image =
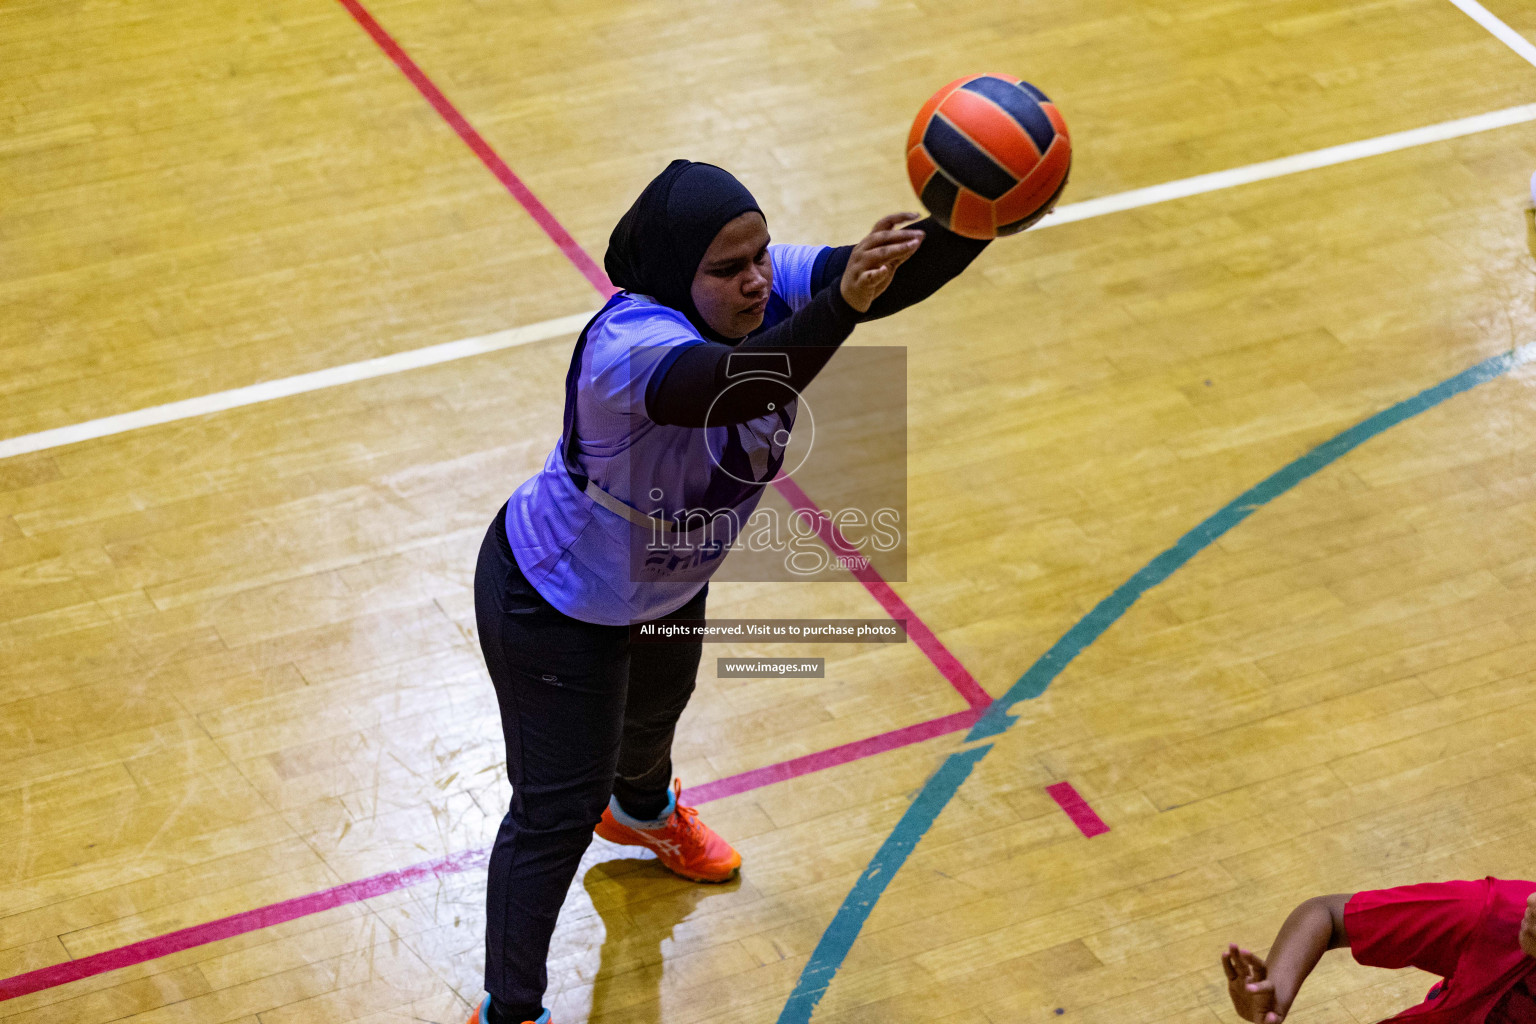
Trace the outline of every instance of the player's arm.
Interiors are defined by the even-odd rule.
[[[968,267],[988,244],[987,240],[970,239],[950,231],[929,217],[908,226],[907,230],[922,232],[924,238],[914,253],[897,268],[888,286],[857,319],[862,322],[888,316],[929,297]],[[812,291],[817,294],[829,284],[841,278],[856,247],[845,246],[826,250],[818,260],[813,272]]]
[[[772,404],[783,400],[785,384],[798,393],[818,374],[859,321],[892,282],[897,270],[924,241],[915,231],[897,227],[914,216],[902,212],[882,218],[867,237],[851,249],[841,268],[837,286],[823,288],[804,306],[778,324],[733,346],[711,342],[689,346],[659,372],[646,391],[646,415],[656,423],[694,427],[749,421],[766,414]],[[788,379],[731,379],[729,357],[734,353],[771,353],[787,353],[790,371]]]
[[[1350,946],[1343,914],[1351,894],[1335,894],[1310,898],[1292,910],[1273,942],[1267,961],[1233,944],[1221,959],[1234,1009],[1243,1019],[1260,1024],[1278,1024],[1285,1019],[1301,986],[1327,950]]]

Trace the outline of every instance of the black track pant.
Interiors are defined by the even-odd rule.
[[[672,770],[670,752],[675,725],[693,690],[701,652],[700,642],[630,644],[630,627],[588,624],[560,613],[537,593],[518,568],[505,535],[505,505],[493,522],[481,547],[475,579],[475,604],[480,643],[499,703],[513,797],[491,853],[487,897],[486,990],[507,1006],[539,1007],[547,982],[545,960],[560,907],[611,793],[631,812],[658,813],[664,807]],[[666,619],[702,619],[707,588]]]

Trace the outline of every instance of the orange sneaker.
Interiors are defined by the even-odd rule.
[[[489,1024],[489,1006],[491,997],[487,995],[484,1001],[473,1011],[466,1024]],[[551,1024],[550,1012],[546,1008],[536,1021],[527,1021],[522,1024]]]
[[[600,837],[616,844],[644,846],[654,851],[665,868],[685,878],[696,881],[717,883],[727,881],[736,875],[741,863],[740,854],[712,830],[698,820],[697,811],[678,802],[681,791],[680,780],[675,780],[672,811],[662,827],[651,829],[635,828],[618,822],[610,808],[605,808],[594,832]]]

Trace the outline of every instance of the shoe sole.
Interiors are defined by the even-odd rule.
[[[663,863],[663,867],[670,872],[684,879],[705,884],[723,884],[733,880],[739,875],[740,867],[733,868],[729,874],[719,877],[712,877],[689,874],[669,867]]]

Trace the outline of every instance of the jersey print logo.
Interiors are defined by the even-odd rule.
[[[722,557],[726,549],[723,541],[713,540],[694,547],[678,547],[666,550],[652,552],[645,558],[644,567],[653,573],[668,574],[697,567],[705,563]]]

